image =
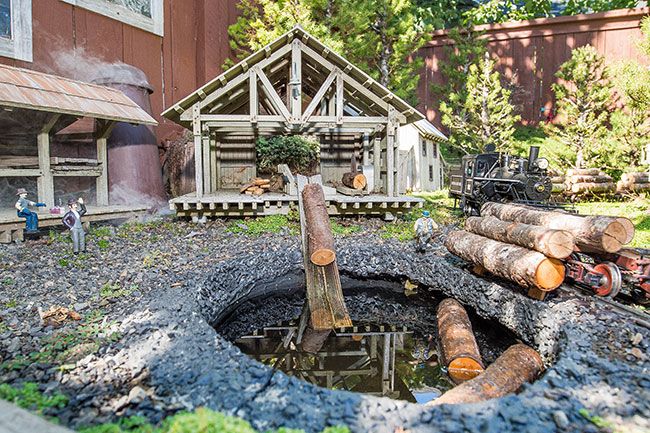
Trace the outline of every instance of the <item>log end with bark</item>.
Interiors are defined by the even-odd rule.
[[[551,258],[547,258],[539,263],[535,271],[535,278],[539,285],[540,290],[545,291],[553,290],[560,286],[564,280],[565,276],[565,268],[563,263],[559,260]]]
[[[367,184],[367,180],[364,174],[356,172],[348,172],[343,174],[342,179],[342,184],[350,188],[360,190],[365,188]]]
[[[303,204],[305,216],[305,223],[307,232],[308,250],[310,259],[313,264],[319,266],[325,266],[333,263],[336,257],[334,246],[334,241],[326,206],[322,187],[318,184],[307,184],[302,191]]]

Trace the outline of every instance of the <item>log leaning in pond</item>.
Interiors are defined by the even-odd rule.
[[[472,379],[483,372],[484,367],[468,316],[463,306],[456,300],[449,298],[444,300],[438,305],[437,314],[438,333],[443,361],[448,370],[448,375],[457,383]]]
[[[575,248],[575,242],[574,237],[569,231],[549,229],[543,227],[514,222],[501,221],[497,218],[490,216],[484,217],[471,217],[466,220],[465,225],[465,230],[486,237],[502,242],[517,245],[522,247],[540,252],[549,257],[553,258],[562,259],[567,257],[572,254]]]
[[[484,204],[481,209],[481,216],[493,216],[504,221],[511,221],[540,226],[552,229],[569,231],[574,235],[577,247],[582,251],[603,252],[616,252],[621,249],[622,245],[630,242],[634,235],[634,227],[630,220],[626,221],[621,217],[593,216],[581,216],[555,211],[546,211],[515,204],[506,204],[491,202]]]
[[[430,406],[446,404],[474,403],[504,396],[517,391],[525,383],[534,381],[544,369],[543,362],[539,354],[531,348],[523,344],[517,344],[510,347],[480,375],[448,391],[437,399],[426,404]]]
[[[348,172],[343,174],[342,179],[342,184],[350,188],[360,190],[365,188],[367,184],[366,177],[362,173],[354,172]]]
[[[449,251],[467,261],[481,266],[491,273],[514,282],[523,287],[538,289],[544,292],[551,291],[559,287],[564,279],[565,273],[564,265],[559,260],[548,258],[541,253],[518,246],[500,242],[462,230],[449,233],[445,242],[445,245]]]
[[[302,195],[307,233],[308,247],[308,253],[312,263],[319,266],[325,266],[335,261],[336,256],[334,248],[334,240],[327,211],[322,187],[318,184],[308,184],[303,188]]]

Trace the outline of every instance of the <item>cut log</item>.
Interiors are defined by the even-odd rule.
[[[621,180],[624,184],[645,183],[650,183],[650,173],[646,172],[640,172],[638,173],[625,173],[621,175]]]
[[[628,183],[626,184],[621,181],[617,182],[617,192],[645,192],[650,191],[650,182],[646,183]]]
[[[616,189],[615,183],[611,182],[596,183],[594,182],[585,182],[581,183],[575,183],[571,184],[571,193],[584,193],[588,192],[593,193],[610,192],[614,192]]]
[[[322,187],[318,184],[307,184],[302,191],[303,207],[304,205],[306,227],[308,235],[308,251],[311,262],[315,265],[320,266],[325,266],[335,261],[336,256],[334,248],[334,241],[326,206]]]
[[[329,336],[331,332],[330,330],[320,331],[315,330],[311,327],[307,327],[302,337],[301,346],[303,351],[309,353],[316,354],[322,347],[325,342]]]
[[[501,221],[497,218],[490,216],[484,217],[471,217],[466,220],[465,225],[465,230],[492,239],[502,242],[516,245],[543,253],[545,255],[552,258],[562,259],[571,255],[575,248],[575,242],[573,234],[567,231],[561,230],[548,229],[544,227],[514,222]]]
[[[264,193],[264,189],[258,187],[252,191],[253,193],[253,195],[258,196],[262,195]]]
[[[450,233],[445,241],[445,245],[449,251],[469,262],[480,265],[493,274],[509,280],[527,288],[536,288],[543,291],[551,291],[559,287],[564,279],[565,273],[564,265],[558,260],[546,257],[541,253],[518,246],[500,242],[465,231],[459,230]]]
[[[611,183],[613,180],[611,176],[605,175],[572,175],[569,180],[572,184],[581,183]]]
[[[472,379],[483,372],[484,367],[468,316],[463,306],[454,299],[449,298],[444,300],[438,305],[437,312],[438,333],[443,363],[447,367],[449,376],[454,382],[459,383]]]
[[[526,382],[533,382],[544,369],[543,362],[539,354],[533,349],[523,344],[517,344],[510,347],[480,375],[448,391],[438,398],[426,404],[430,406],[446,404],[474,403],[504,396],[516,391]]]
[[[270,179],[264,179],[258,178],[253,180],[253,184],[257,186],[265,185],[269,185],[270,183]]]
[[[254,186],[255,185],[251,182],[244,185],[240,188],[240,193],[244,193],[245,192],[250,188]]]
[[[366,177],[362,173],[354,172],[348,172],[343,174],[342,183],[347,187],[360,190],[365,188],[367,184]]]
[[[565,176],[554,176],[551,178],[551,182],[554,184],[563,184],[565,181]]]
[[[568,169],[566,173],[568,177],[575,175],[589,175],[593,176],[601,174],[602,172],[600,169],[596,168],[588,168],[586,169]]]
[[[504,221],[511,221],[540,226],[552,229],[569,231],[574,235],[577,247],[584,251],[617,252],[623,244],[634,236],[634,232],[628,233],[629,228],[621,224],[616,217],[598,216],[580,216],[557,211],[546,211],[515,204],[507,204],[488,202],[481,207],[481,216],[493,216]]]

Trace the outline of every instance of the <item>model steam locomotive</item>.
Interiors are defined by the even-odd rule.
[[[539,157],[539,146],[531,146],[527,158],[511,155],[505,153],[495,152],[494,147],[488,148],[486,153],[463,156],[460,167],[451,170],[449,196],[457,200],[460,208],[469,216],[479,214],[482,204],[489,201],[506,202],[516,202],[535,206],[547,204],[551,196],[552,188],[551,178],[547,172],[549,164],[547,159]]]

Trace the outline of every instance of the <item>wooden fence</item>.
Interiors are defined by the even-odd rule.
[[[541,19],[492,25],[476,26],[474,30],[483,33],[482,37],[488,39],[488,50],[497,60],[497,69],[516,85],[513,100],[524,122],[534,124],[545,120],[548,114],[555,110],[551,86],[556,80],[554,75],[560,65],[569,58],[574,48],[590,44],[605,56],[609,63],[624,59],[636,59],[648,65],[649,60],[643,56],[637,48],[637,42],[642,36],[639,26],[640,20],[650,13],[650,8],[617,10],[603,13]],[[435,124],[440,126],[440,117],[437,111],[437,95],[433,94],[432,85],[442,83],[444,79],[439,66],[445,59],[453,44],[445,30],[434,33],[430,42],[417,52],[425,61],[419,87],[420,110]]]

